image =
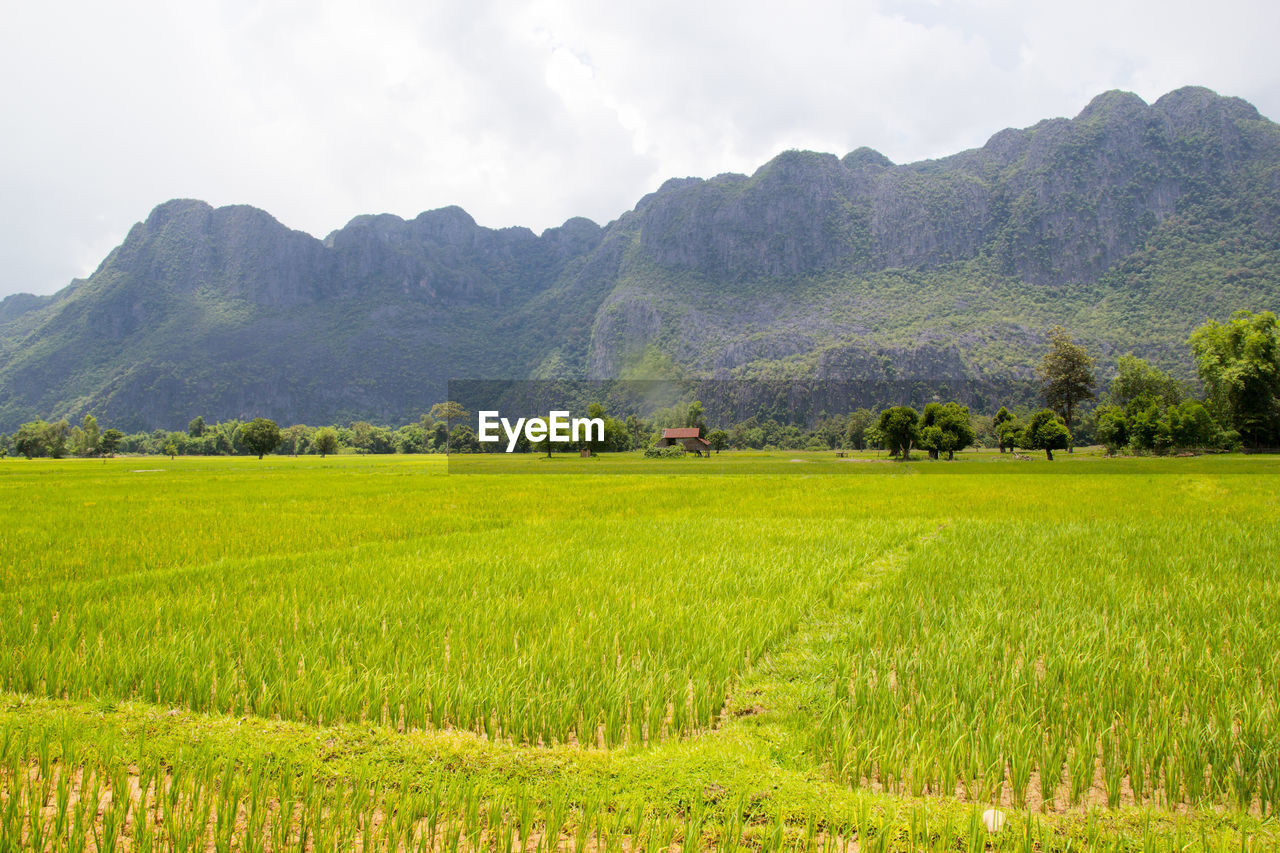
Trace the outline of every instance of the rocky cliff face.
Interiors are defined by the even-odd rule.
[[[51,298],[16,296],[0,302],[0,430],[33,417],[78,416],[90,412],[127,429],[179,425],[198,413],[210,418],[267,415],[282,421],[325,422],[354,417],[404,421],[442,397],[448,377],[611,376],[647,369],[723,378],[794,376],[878,381],[911,374],[953,374],[971,379],[1027,376],[1045,326],[1064,322],[1102,356],[1135,349],[1178,371],[1187,332],[1209,315],[1223,316],[1235,308],[1280,309],[1280,129],[1243,101],[1188,87],[1148,104],[1130,93],[1104,92],[1076,116],[998,132],[981,148],[933,161],[899,165],[864,147],[844,156],[793,151],[781,154],[752,174],[671,180],[605,229],[579,218],[537,235],[525,228],[486,229],[457,207],[430,211],[408,221],[388,215],[358,217],[322,241],[288,229],[260,210],[179,200],[159,205],[90,276]]]
[[[722,279],[784,277],[836,269],[860,272],[902,267],[931,267],[991,254],[1006,271],[1038,284],[1091,283],[1176,212],[1178,202],[1191,193],[1228,192],[1261,160],[1273,163],[1277,155],[1275,127],[1246,102],[1192,87],[1171,93],[1150,106],[1131,93],[1109,92],[1097,97],[1073,120],[1053,119],[1027,129],[998,132],[983,148],[935,161],[896,166],[874,151],[862,148],[840,160],[828,155],[792,151],[779,156],[751,176],[723,175],[708,181],[671,181],[638,207],[643,219],[641,245],[658,265]]]
[[[509,342],[495,333],[498,324],[596,248],[603,234],[596,224],[577,218],[538,237],[527,229],[486,230],[458,207],[428,212],[409,222],[393,216],[362,216],[322,241],[286,228],[261,210],[240,206],[215,209],[200,201],[176,200],[159,206],[109,255],[90,279],[74,284],[46,306],[15,298],[9,323],[0,315],[0,335],[9,332],[0,351],[0,424],[85,410],[130,430],[178,423],[193,409],[219,419],[268,412],[280,420],[318,422],[358,416],[392,421],[435,400],[448,377],[497,368],[511,359]]]

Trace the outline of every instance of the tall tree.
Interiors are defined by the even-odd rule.
[[[446,454],[451,452],[451,438],[453,431],[453,422],[467,417],[471,414],[460,404],[455,401],[446,401],[433,405],[429,414],[435,420],[445,422]]]
[[[1124,408],[1136,400],[1143,399],[1165,405],[1175,405],[1183,399],[1183,390],[1179,382],[1135,355],[1128,353],[1117,358],[1117,374],[1111,383],[1106,398],[1110,404]]]
[[[1092,372],[1094,361],[1084,348],[1073,341],[1062,326],[1054,326],[1049,333],[1050,345],[1037,370],[1046,406],[1062,417],[1069,434],[1075,409],[1081,401],[1094,398],[1095,379]]]
[[[13,437],[15,450],[30,459],[37,456],[42,457],[61,458],[66,454],[68,437],[72,434],[69,424],[64,419],[51,423],[39,420],[21,425]]]
[[[39,420],[22,424],[13,436],[13,443],[16,452],[23,455],[29,460],[35,457],[46,456],[45,437],[48,426],[47,422]]]
[[[859,408],[848,416],[845,437],[846,444],[850,449],[861,450],[866,449],[866,431],[875,424],[875,416],[869,409]]]
[[[642,437],[648,431],[646,426],[640,418],[634,415],[628,415],[625,422],[625,425],[629,435],[629,449],[633,450],[639,448],[642,443]]]
[[[124,437],[123,433],[119,430],[114,428],[110,428],[102,432],[99,445],[102,453],[108,456],[114,456],[120,442]]]
[[[970,417],[968,408],[952,401],[944,404],[930,403],[926,405],[919,424],[919,445],[928,451],[931,458],[936,459],[942,453],[946,452],[948,460],[953,459],[955,450],[962,450],[973,443],[975,436]]]
[[[1206,408],[1199,401],[1186,400],[1174,406],[1170,406],[1166,415],[1169,426],[1170,439],[1173,447],[1186,448],[1201,448],[1214,446],[1218,439],[1218,428]]]
[[[1003,428],[1006,423],[1016,421],[1016,416],[1009,412],[1007,408],[1002,406],[992,419],[992,431],[997,441],[1000,453],[1006,452],[1006,447],[1011,450],[1013,449],[1011,441],[1006,440],[1006,435]]]
[[[540,452],[545,449],[548,459],[552,458],[553,444],[550,437],[550,428],[548,420],[544,418],[530,418],[526,426],[526,435],[531,434],[544,436],[539,440],[531,441],[529,446],[531,450]]]
[[[1130,421],[1123,408],[1115,405],[1105,405],[1096,410],[1097,417],[1096,436],[1098,440],[1106,449],[1107,455],[1113,455],[1121,448],[1127,445],[1130,440]]]
[[[77,452],[86,455],[94,455],[99,452],[100,440],[100,433],[97,419],[92,415],[86,414],[82,420],[81,429],[81,446],[77,448]]]
[[[290,444],[290,455],[297,456],[299,442],[304,438],[308,431],[307,426],[300,424],[296,424],[287,428],[282,431],[282,438]]]
[[[910,451],[919,437],[918,430],[918,413],[910,406],[899,406],[887,409],[881,412],[876,428],[880,440],[893,457],[899,457],[904,460],[909,458]]]
[[[587,418],[592,419],[598,418],[606,424],[605,435],[601,435],[601,440],[583,440],[579,449],[586,448],[594,456],[608,447],[608,425],[611,420],[607,417],[604,405],[598,402],[591,402],[587,408]],[[593,435],[592,430],[587,430],[587,435]]]
[[[707,432],[707,424],[703,408],[701,401],[693,401],[689,406],[686,414],[684,426],[687,428],[691,428],[695,427],[700,429],[700,435],[705,436]]]
[[[251,452],[257,454],[258,458],[262,459],[265,453],[275,450],[281,442],[281,433],[276,423],[270,419],[262,418],[256,418],[240,427],[240,438],[246,448]]]
[[[1238,311],[1225,325],[1212,320],[1195,330],[1190,339],[1199,374],[1220,423],[1227,424],[1238,433],[1242,443],[1249,447],[1280,446],[1280,332],[1276,315],[1269,311],[1257,313]]]
[[[352,435],[352,443],[362,453],[375,453],[384,452],[382,448],[382,438],[378,432],[379,428],[366,421],[353,422],[350,428]]]
[[[314,437],[313,445],[315,449],[323,458],[327,455],[336,452],[338,445],[338,435],[334,428],[326,426],[317,430]]]

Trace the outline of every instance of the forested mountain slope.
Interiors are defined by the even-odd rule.
[[[579,218],[544,232],[482,228],[458,207],[430,211],[409,222],[393,216],[360,216],[322,241],[290,230],[260,210],[174,200],[158,206],[91,275],[51,297],[13,296],[0,303],[0,430],[30,419],[93,414],[124,429],[180,426],[197,413],[214,419],[266,415],[282,422],[408,421],[444,396],[447,378],[635,376],[1013,379],[1030,376],[1048,326],[1061,322],[1108,367],[1115,355],[1132,350],[1178,374],[1190,375],[1186,335],[1209,316],[1223,318],[1237,308],[1280,310],[1280,128],[1244,101],[1189,87],[1147,104],[1131,93],[1104,92],[1076,116],[998,132],[983,147],[938,160],[899,165],[866,148],[844,156],[786,151],[751,174],[671,180],[605,228]]]

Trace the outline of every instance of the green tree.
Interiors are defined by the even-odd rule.
[[[1177,404],[1182,400],[1183,390],[1179,382],[1135,355],[1128,353],[1117,358],[1117,375],[1111,382],[1107,395],[1107,402],[1125,409],[1133,402],[1143,398],[1160,402],[1163,406]]]
[[[1255,448],[1280,445],[1280,335],[1276,315],[1269,311],[1257,313],[1237,311],[1225,325],[1211,319],[1191,335],[1190,343],[1210,404],[1219,422],[1235,430],[1244,446]]]
[[[272,420],[259,417],[241,426],[239,433],[240,439],[246,448],[260,459],[267,453],[276,449],[281,444],[281,434],[278,425]]]
[[[879,438],[892,457],[898,457],[904,460],[909,458],[910,451],[919,438],[918,429],[919,414],[910,406],[897,406],[882,411],[876,426]]]
[[[175,459],[178,452],[178,448],[173,440],[169,440],[165,445],[163,449],[164,454]]]
[[[28,458],[41,457],[61,458],[66,455],[68,438],[71,434],[71,430],[66,420],[49,423],[42,420],[38,420],[21,425],[13,439],[15,450]]]
[[[1022,445],[1029,449],[1041,449],[1045,451],[1048,461],[1053,459],[1052,451],[1056,449],[1066,449],[1070,446],[1071,438],[1070,433],[1061,417],[1049,409],[1044,409],[1032,416],[1023,432]]]
[[[446,454],[450,453],[454,421],[469,417],[470,413],[460,404],[454,401],[445,401],[433,405],[430,411],[430,417],[437,421],[443,421],[445,426],[444,434]]]
[[[396,452],[406,454],[423,452],[425,448],[426,434],[420,422],[405,425],[396,430],[393,436]]]
[[[204,420],[202,416],[198,416],[189,422],[187,428],[187,432],[190,437],[199,438],[204,436],[207,428]]]
[[[1119,449],[1128,445],[1130,438],[1130,426],[1128,417],[1123,408],[1116,405],[1108,405],[1098,408],[1097,413],[1097,423],[1096,436],[1110,454],[1115,454]]]
[[[352,436],[352,445],[361,453],[366,453],[371,452],[370,446],[372,439],[372,432],[374,428],[371,423],[363,421],[358,421],[351,424],[350,429]]]
[[[360,421],[351,424],[352,444],[362,452],[372,454],[383,454],[395,452],[394,435],[387,428],[373,425],[368,422]]]
[[[1172,439],[1165,413],[1156,402],[1148,400],[1145,406],[1136,409],[1129,414],[1127,422],[1130,446],[1138,450],[1163,452],[1172,445]]]
[[[593,456],[607,449],[611,449],[610,444],[610,423],[611,419],[607,417],[604,405],[598,402],[591,402],[587,408],[587,418],[592,419],[600,419],[605,425],[604,433],[599,440],[582,440],[580,449],[587,449]],[[594,436],[594,431],[588,429],[587,434]]]
[[[820,416],[812,432],[813,437],[809,443],[817,445],[814,449],[835,449],[845,445],[848,422],[848,416],[829,416],[824,414]]]
[[[1219,444],[1218,428],[1205,406],[1198,401],[1187,400],[1168,408],[1167,419],[1172,446],[1179,448],[1208,448]]]
[[[1130,353],[1117,359],[1118,372],[1106,395],[1107,404],[1095,411],[1096,437],[1112,455],[1125,446],[1136,451],[1164,452],[1173,448],[1202,448],[1224,444],[1224,436],[1205,406],[1197,401],[1184,399],[1184,389],[1180,383]]]
[[[326,426],[317,430],[314,436],[313,445],[315,449],[323,458],[329,454],[336,452],[338,445],[338,436],[336,430],[332,427]]]
[[[1003,425],[1011,421],[1016,421],[1016,416],[1011,413],[1007,408],[1002,406],[992,419],[992,433],[996,438],[1000,453],[1005,453],[1007,448],[1012,451],[1012,445],[1005,440],[1005,436],[1002,430]]]
[[[306,436],[308,432],[308,428],[304,425],[300,424],[295,424],[281,431],[282,439],[284,442],[288,443],[290,455],[296,456],[298,453],[299,445]]]
[[[101,452],[105,455],[110,456],[114,456],[120,443],[124,437],[123,433],[119,430],[114,428],[110,428],[102,432],[99,444]]]
[[[547,420],[543,418],[530,418],[526,426],[526,433],[541,434],[545,436],[540,440],[530,442],[530,449],[536,452],[545,451],[548,459],[552,459],[553,444],[549,435],[549,426]]]
[[[47,425],[45,432],[45,443],[48,455],[52,458],[58,459],[66,455],[67,449],[67,440],[70,434],[70,428],[67,420],[63,419]]]
[[[648,428],[644,421],[635,415],[628,415],[626,419],[625,424],[629,437],[629,449],[634,450],[646,443],[645,440],[649,432]]]
[[[631,450],[631,434],[626,422],[605,415],[604,420],[605,427],[604,434],[604,441],[597,443],[601,449],[612,452],[619,452]]]
[[[706,439],[714,451],[718,453],[728,448],[729,444],[729,436],[728,432],[722,429],[711,430],[707,435]]]
[[[926,405],[919,424],[919,446],[928,451],[931,458],[936,459],[942,453],[946,453],[949,460],[954,459],[954,452],[972,445],[975,435],[968,408],[952,401],[944,404],[930,403]]]
[[[442,421],[437,421],[433,423],[432,431],[428,437],[428,442],[433,450],[437,452],[441,449],[447,449],[448,439],[447,425]]]
[[[866,433],[875,423],[875,414],[866,408],[860,408],[849,414],[845,434],[846,446],[852,449],[861,450],[867,449]]]
[[[729,432],[729,441],[731,446],[736,449],[757,448],[763,445],[763,433],[756,418],[751,417],[730,427]]]
[[[1061,326],[1054,326],[1049,333],[1050,345],[1038,368],[1038,376],[1041,383],[1041,390],[1047,406],[1062,418],[1069,434],[1074,413],[1079,403],[1085,400],[1094,398],[1095,382],[1092,371],[1094,362],[1083,347],[1075,343]]]
[[[689,405],[686,413],[684,425],[687,429],[695,427],[701,430],[700,434],[705,438],[707,431],[707,424],[703,408],[703,404],[699,401],[693,401]]]
[[[456,452],[478,452],[482,449],[475,433],[468,424],[458,424],[449,435],[449,443]]]
[[[97,420],[93,415],[86,414],[82,420],[80,427],[79,445],[75,451],[80,455],[95,455],[99,452],[100,444],[100,432]]]
[[[1024,446],[1024,437],[1025,427],[1016,415],[1013,415],[1001,422],[997,430],[997,441],[1001,447],[1006,447],[1011,451],[1020,446]]]
[[[13,437],[13,444],[16,452],[30,459],[47,455],[45,444],[45,435],[48,425],[43,419],[22,424]]]
[[[72,455],[81,456],[88,455],[85,443],[85,435],[83,429],[79,426],[71,426],[69,432],[68,441],[69,449]]]
[[[208,432],[212,432],[212,445],[216,454],[223,455],[233,455],[241,450],[239,430],[240,422],[234,419],[229,421],[215,424],[206,434],[208,438]]]

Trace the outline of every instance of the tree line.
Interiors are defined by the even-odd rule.
[[[300,424],[283,427],[264,417],[242,422],[238,418],[208,424],[202,415],[192,419],[184,431],[162,430],[125,434],[116,429],[99,430],[97,418],[88,414],[78,426],[63,420],[51,422],[40,420],[24,424],[11,436],[0,435],[0,457],[6,454],[50,458],[110,456],[116,453],[179,456],[261,455],[276,452],[292,455],[312,454],[321,456],[343,452],[378,454],[445,452],[448,447],[450,420],[425,413],[417,422],[392,429],[366,422],[316,427]],[[432,410],[444,414],[448,413],[439,405]]]
[[[1043,450],[1048,456],[1082,442],[1100,443],[1111,453],[1161,453],[1185,449],[1280,448],[1280,333],[1274,313],[1241,311],[1224,323],[1211,320],[1196,330],[1189,340],[1201,386],[1178,380],[1130,353],[1119,357],[1108,389],[1099,396],[1094,358],[1061,327],[1052,328],[1037,373],[1044,408],[1001,407],[992,417],[972,417],[968,408],[955,402],[930,402],[919,412],[908,406],[892,406],[877,412],[863,407],[844,415],[821,414],[810,427],[753,417],[729,426],[710,428],[700,401],[659,409],[648,417],[613,418],[597,402],[588,407],[588,417],[602,417],[606,426],[603,441],[531,445],[521,437],[517,451],[628,451],[651,447],[668,427],[698,427],[713,449],[882,449],[901,459],[918,450],[938,459],[976,445],[1002,450]],[[281,427],[265,418],[207,423],[202,416],[191,419],[185,431],[158,430],[128,434],[113,428],[102,430],[92,414],[73,426],[65,420],[26,422],[11,436],[0,434],[0,454],[33,457],[108,456],[118,453],[164,455],[262,455],[274,452],[289,454],[501,452],[501,444],[480,443],[468,419],[472,414],[455,401],[443,401],[413,423],[391,428],[359,420],[348,425]]]
[[[1094,359],[1059,326],[1050,331],[1048,348],[1036,371],[1045,408],[1031,414],[1002,407],[990,420],[989,432],[1001,452],[1020,449],[1043,450],[1050,460],[1054,450],[1070,450],[1080,434],[1104,446],[1108,453],[1163,453],[1180,450],[1280,448],[1280,333],[1274,313],[1238,311],[1224,324],[1211,320],[1194,331],[1189,340],[1203,393],[1199,396],[1191,383],[1179,381],[1131,353],[1119,356],[1110,386],[1099,398]],[[906,406],[883,410],[874,428],[863,432],[867,441],[902,457],[919,447],[935,459],[944,451],[949,456],[974,442],[975,432],[966,408],[954,403],[930,403],[921,414]],[[1074,437],[1075,418],[1083,412],[1079,431]]]

